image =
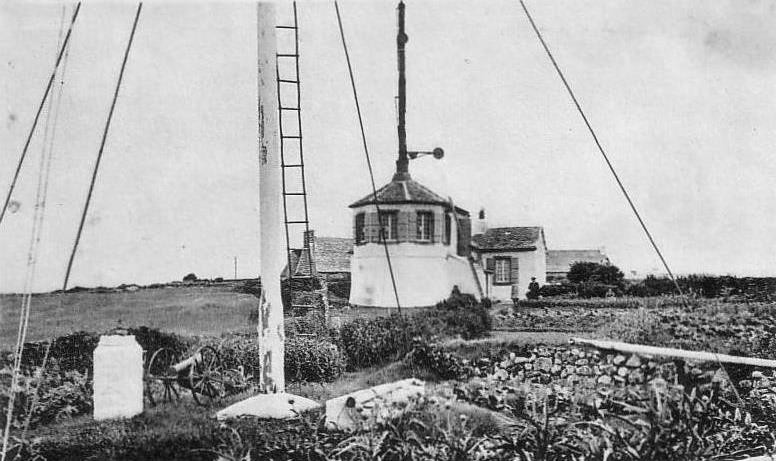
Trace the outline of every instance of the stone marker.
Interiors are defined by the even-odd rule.
[[[303,397],[285,393],[279,393],[275,394],[260,394],[246,399],[236,403],[218,412],[215,417],[219,420],[241,417],[250,416],[273,419],[285,419],[294,417],[303,412],[316,408],[320,406],[317,402]]]
[[[359,428],[366,428],[402,412],[404,408],[411,398],[424,394],[425,390],[424,382],[414,378],[410,378],[369,388],[328,400],[325,404],[326,409],[325,424],[328,429],[336,429],[353,430]]]
[[[105,335],[100,337],[99,343],[93,354],[93,367],[94,371],[93,390],[94,420],[102,420],[116,418],[130,418],[143,412],[143,350],[132,335]]]

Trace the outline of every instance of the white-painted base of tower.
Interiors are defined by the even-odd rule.
[[[454,286],[458,286],[460,292],[473,294],[479,298],[477,284],[467,259],[452,254],[449,246],[406,242],[388,245],[400,303],[402,307],[423,307],[432,306],[450,296]],[[349,301],[351,305],[370,307],[396,307],[396,301],[383,245],[378,243],[369,243],[355,247],[351,267],[351,292]]]
[[[236,403],[220,411],[216,414],[216,418],[220,420],[250,416],[265,419],[286,419],[295,417],[303,412],[320,407],[320,404],[307,398],[287,393],[278,393],[276,394],[262,394],[251,397]]]

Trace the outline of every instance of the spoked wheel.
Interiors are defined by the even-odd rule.
[[[149,361],[145,371],[145,387],[146,395],[151,406],[155,406],[159,401],[169,402],[180,397],[172,382],[167,375],[171,375],[170,367],[178,361],[177,354],[172,350],[168,348],[161,348],[154,352]]]
[[[193,399],[200,405],[205,405],[225,395],[227,386],[226,380],[222,372],[222,367],[220,357],[216,350],[210,346],[204,346],[198,350],[197,355],[199,356],[194,362],[189,371],[189,377]]]

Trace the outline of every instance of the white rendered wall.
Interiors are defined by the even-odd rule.
[[[441,242],[429,243],[404,242],[398,243],[387,243],[399,296],[399,301],[402,307],[423,307],[433,305],[447,298],[456,284],[462,292],[479,296],[475,280],[467,259],[456,255],[457,241],[457,229],[455,218],[451,215],[451,242],[446,245]],[[354,246],[354,251],[351,260],[351,290],[349,302],[353,305],[372,307],[396,307],[396,302],[383,244],[371,242]],[[400,204],[398,205],[381,205],[381,211],[395,210],[401,212],[424,211],[433,211],[435,218],[435,226],[444,233],[444,211],[442,206],[415,204]],[[375,213],[375,207],[370,205],[354,209],[354,215],[361,212]]]
[[[537,282],[541,285],[546,284],[546,251],[543,246],[539,246],[536,250],[516,252],[492,252],[482,254],[482,264],[486,266],[485,258],[504,257],[517,258],[518,262],[518,287],[519,299],[524,299],[532,277],[535,277]],[[494,277],[491,273],[488,278],[490,299],[494,300],[507,301],[511,299],[512,291],[512,284],[502,285],[494,284]]]

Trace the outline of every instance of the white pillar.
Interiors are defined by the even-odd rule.
[[[284,365],[284,341],[283,310],[280,281],[280,275],[286,258],[283,253],[285,246],[282,235],[281,171],[278,130],[278,100],[276,76],[276,61],[275,4],[260,1],[257,5],[258,34],[258,118],[260,193],[260,270],[262,289],[259,311],[258,337],[260,352],[260,383],[265,392],[285,392]]]

